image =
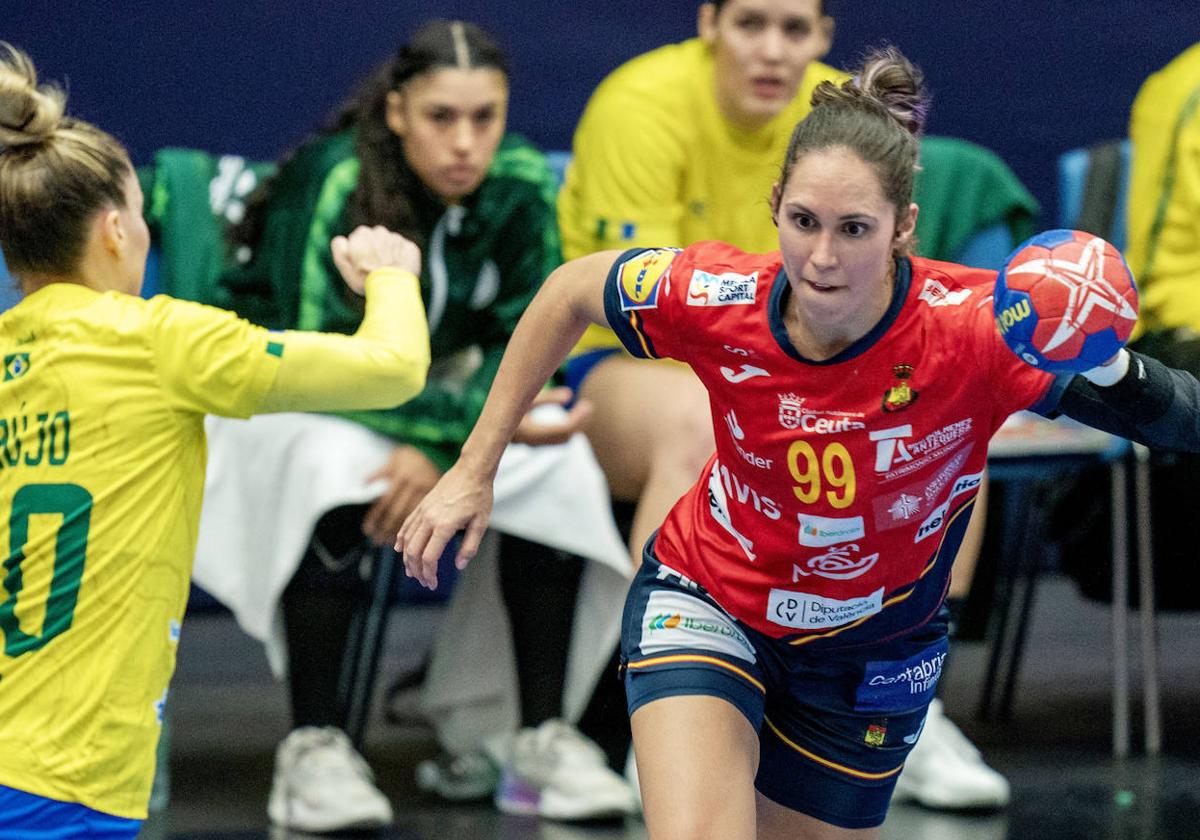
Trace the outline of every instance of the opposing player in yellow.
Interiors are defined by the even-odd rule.
[[[260,412],[381,408],[403,402],[422,390],[429,361],[428,334],[416,278],[420,255],[414,244],[381,228],[360,228],[333,241],[334,259],[351,289],[367,297],[364,321],[354,336],[266,331],[223,311],[163,297],[138,298],[150,238],[142,216],[143,198],[126,151],[107,133],[63,114],[65,96],[54,88],[38,87],[34,67],[24,54],[0,42],[0,245],[25,297],[0,318],[0,619],[0,838],[57,837],[133,838],[144,816],[154,771],[154,752],[186,601],[204,483],[206,412],[242,418]]]
[[[834,24],[819,0],[718,0],[700,5],[697,38],[659,48],[630,60],[607,77],[590,98],[573,140],[573,160],[559,196],[559,224],[567,260],[604,249],[646,245],[683,247],[699,240],[722,239],[749,251],[768,251],[778,247],[767,201],[793,127],[811,110],[811,93],[822,80],[843,81],[847,75],[819,62],[830,48]],[[591,325],[568,362],[568,383],[596,407],[587,431],[615,498],[637,503],[630,541],[632,557],[637,564],[645,541],[714,450],[704,389],[688,369],[672,363],[640,365],[621,351],[612,331]]]

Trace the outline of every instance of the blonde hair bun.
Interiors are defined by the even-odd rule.
[[[64,114],[66,95],[60,88],[52,85],[38,86],[36,69],[27,54],[6,42],[0,41],[0,147],[16,147],[46,141],[60,125]]]

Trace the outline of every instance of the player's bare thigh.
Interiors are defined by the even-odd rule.
[[[755,794],[753,785],[758,763],[758,735],[744,715],[730,703],[714,696],[675,696],[655,700],[635,710],[631,720],[648,837],[654,840],[755,840]]]
[[[701,382],[689,368],[673,362],[637,360],[617,353],[597,364],[580,387],[580,396],[590,399],[596,408],[586,430],[614,497],[635,502],[640,496],[653,469],[672,468],[690,476],[692,482],[715,449],[707,394]]]

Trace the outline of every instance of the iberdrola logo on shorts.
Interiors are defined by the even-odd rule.
[[[672,615],[664,614],[660,614],[651,619],[647,628],[653,630],[670,629],[679,625],[681,621],[681,615],[677,613]]]
[[[28,371],[30,366],[29,353],[25,352],[6,355],[4,358],[4,376],[3,381],[8,381],[16,379],[22,376]]]

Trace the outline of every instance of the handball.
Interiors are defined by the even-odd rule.
[[[1018,246],[1007,259],[996,280],[993,302],[996,325],[1009,348],[1028,364],[1052,372],[1081,372],[1105,363],[1125,345],[1136,323],[1138,311],[1137,291],[1130,271],[1119,251],[1102,238],[1077,230],[1051,230],[1036,235]]]

